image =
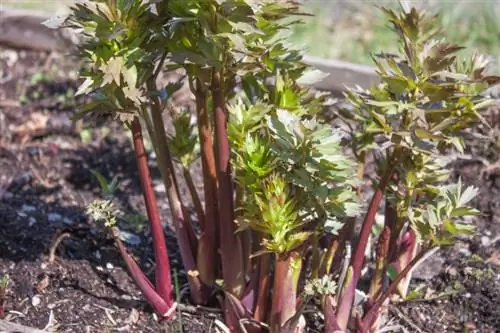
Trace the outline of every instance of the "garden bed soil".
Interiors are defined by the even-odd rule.
[[[75,123],[71,121],[77,104],[84,101],[72,95],[78,86],[75,62],[67,56],[0,48],[0,274],[8,274],[10,278],[6,298],[6,320],[32,327],[55,329],[59,332],[178,332],[178,320],[169,328],[159,322],[128,275],[114,243],[102,226],[90,222],[85,215],[85,205],[94,199],[101,198],[99,184],[89,170],[97,170],[109,180],[115,176],[120,180],[116,201],[120,209],[141,214],[145,211],[137,175],[135,159],[129,140],[120,124],[104,117]],[[462,240],[452,248],[441,250],[417,271],[412,289],[420,287],[420,293],[414,300],[392,305],[384,329],[392,332],[500,332],[500,202],[500,173],[493,169],[481,174],[484,166],[478,157],[494,162],[498,155],[488,143],[474,139],[471,161],[455,162],[455,175],[462,177],[464,183],[478,186],[481,192],[475,203],[482,213],[476,220],[478,231],[476,236]],[[217,310],[190,307],[183,297],[182,318],[185,332],[216,332],[216,320],[223,320]],[[122,228],[130,233],[130,250],[144,269],[151,273],[154,262],[151,247],[151,239],[146,228],[138,229],[138,224],[122,222]],[[185,280],[174,236],[167,225],[166,232],[170,258],[181,285]],[[154,182],[163,221],[168,224],[171,216],[158,171],[153,171]],[[322,324],[310,317],[308,332],[319,332]],[[55,256],[51,258],[50,253],[54,240],[61,234],[67,234],[54,251]],[[189,103],[189,93],[178,97],[178,103]],[[199,169],[192,172],[196,178],[200,175]],[[201,179],[195,179],[195,184],[201,184]]]

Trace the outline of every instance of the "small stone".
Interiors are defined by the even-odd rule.
[[[23,218],[27,217],[27,214],[23,212],[18,212],[17,214],[18,216]]]
[[[62,215],[61,215],[57,213],[49,213],[47,216],[49,222],[56,223],[62,220]]]
[[[37,221],[36,220],[33,216],[30,216],[28,222],[28,226],[31,227],[36,224]]]
[[[132,233],[125,231],[120,231],[120,239],[130,245],[138,245],[142,242],[141,241],[140,237]]]
[[[63,218],[63,223],[67,225],[71,225],[73,224],[73,220],[70,219],[66,217]]]
[[[106,267],[108,270],[112,270],[114,268],[113,264],[112,264],[108,262],[106,265]]]
[[[33,296],[31,300],[31,304],[35,307],[38,307],[36,306],[40,305],[41,301],[40,297],[36,295],[34,296]]]
[[[466,298],[470,298],[471,297],[471,293],[465,293],[464,296]]]
[[[472,254],[470,250],[466,248],[460,248],[459,251],[459,253],[467,257],[471,256],[471,254]]]
[[[45,263],[41,263],[40,268],[42,269],[46,269],[47,268],[47,264]]]
[[[101,266],[96,266],[96,268],[97,270],[102,272],[103,270],[104,272],[104,268]]]
[[[129,324],[134,324],[138,322],[139,318],[139,312],[134,308],[132,308],[128,318],[125,321],[125,323]]]
[[[165,187],[163,183],[158,183],[158,184],[154,186],[154,191],[158,193],[164,193],[166,192]]]
[[[130,295],[124,294],[120,296],[122,297],[121,298],[124,300],[128,300],[128,301],[132,300],[132,297]]]
[[[99,250],[98,249],[95,253],[95,256],[97,259],[101,259],[102,258],[101,254]]]
[[[487,236],[482,236],[481,239],[481,244],[483,247],[487,247],[490,243],[490,238]]]
[[[449,267],[447,270],[447,272],[450,276],[454,277],[458,275],[458,272],[457,268],[453,267]]]
[[[37,210],[36,206],[31,205],[23,204],[21,208],[21,211],[24,213],[29,213],[33,212]]]

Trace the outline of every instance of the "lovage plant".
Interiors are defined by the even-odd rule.
[[[389,297],[397,292],[404,298],[412,268],[432,249],[451,243],[456,235],[470,232],[471,226],[456,219],[476,213],[467,205],[476,192],[471,187],[462,192],[461,184],[444,186],[449,174],[440,158],[449,147],[464,149],[458,131],[477,119],[489,101],[479,95],[498,78],[485,76],[483,58],[476,57],[470,62],[458,62],[454,55],[460,48],[440,40],[432,17],[414,10],[397,13],[385,10],[402,43],[402,56],[382,54],[374,59],[383,82],[369,91],[351,91],[347,96],[355,109],[338,114],[353,131],[347,135],[321,120],[327,99],[300,86],[318,75],[302,63],[301,53],[289,47],[283,33],[300,12],[293,1],[209,0],[202,1],[186,0],[97,0],[76,4],[63,25],[81,31],[80,55],[86,62],[80,94],[92,94],[95,99],[76,116],[98,111],[114,115],[131,130],[156,258],[155,283],[151,283],[121,243],[112,201],[96,201],[88,207],[91,214],[111,227],[121,254],[140,289],[158,314],[167,319],[175,314],[168,257],[142,136],[142,127],[148,132],[165,187],[177,240],[188,281],[191,301],[196,304],[211,304],[214,295],[222,291],[225,321],[231,332],[261,332],[264,328],[274,333],[300,332],[304,325],[303,310],[316,297],[325,315],[326,332],[345,331],[355,316],[353,328],[360,333],[376,330],[381,312]],[[365,252],[373,230],[375,214],[385,198],[385,221],[381,232],[375,237],[376,255],[367,298],[360,312],[354,301],[365,264]],[[371,154],[377,159],[376,177],[372,179],[375,190],[355,243],[354,226],[364,197],[361,178],[364,165]],[[193,111],[172,105],[171,96],[186,82],[196,103]],[[201,158],[204,195],[198,193],[189,167]],[[162,71],[184,69],[184,81],[160,84]],[[185,181],[197,219],[192,219],[179,189],[181,182]],[[353,159],[344,154],[344,144],[351,148]],[[165,118],[173,123],[173,131],[166,131]]]
[[[405,298],[412,269],[428,254],[439,247],[452,244],[457,236],[470,234],[473,230],[473,225],[464,222],[464,217],[475,215],[478,211],[468,206],[478,191],[472,187],[462,189],[461,183],[449,184],[450,170],[446,169],[445,153],[452,149],[462,153],[464,148],[461,130],[482,119],[481,112],[494,102],[483,94],[489,86],[499,83],[499,78],[485,73],[487,63],[482,56],[476,55],[471,59],[460,61],[456,55],[463,47],[446,42],[436,24],[436,16],[411,8],[397,13],[391,10],[383,9],[388,20],[399,37],[401,54],[397,55],[381,53],[373,58],[382,83],[368,91],[352,90],[346,95],[354,110],[338,114],[352,130],[349,143],[361,167],[366,163],[368,154],[374,155],[377,165],[377,178],[372,180],[375,190],[368,207],[351,261],[348,274],[337,302],[331,302],[335,309],[335,316],[327,317],[328,331],[345,330],[353,305],[355,290],[361,277],[366,247],[369,241],[378,207],[385,198],[384,222],[381,231],[375,240],[375,260],[367,299],[363,306],[362,314],[358,313],[355,327],[358,332],[376,331],[382,306],[393,293]]]

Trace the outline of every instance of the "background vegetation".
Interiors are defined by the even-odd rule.
[[[315,15],[305,19],[305,24],[297,28],[292,32],[291,41],[306,48],[309,55],[320,57],[344,60],[372,65],[369,53],[381,51],[396,51],[395,35],[386,29],[384,21],[380,11],[374,10],[374,6],[381,5],[388,7],[397,7],[397,0],[303,0],[304,10]],[[410,1],[440,13],[441,24],[447,32],[447,36],[450,41],[465,46],[470,51],[476,48],[480,53],[490,55],[493,59],[495,65],[493,70],[500,67],[500,7],[500,2],[494,1],[469,1],[461,0],[449,1],[429,0]],[[63,14],[74,0],[56,0],[52,1],[34,0],[1,0],[0,6],[38,10],[50,13],[59,12]]]

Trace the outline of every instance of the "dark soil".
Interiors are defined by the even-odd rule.
[[[116,176],[121,181],[117,194],[119,208],[128,213],[142,214],[145,210],[138,181],[135,159],[129,140],[119,124],[109,119],[103,118],[72,123],[70,119],[81,99],[75,99],[72,94],[78,86],[75,62],[61,55],[53,55],[0,48],[0,275],[8,274],[10,278],[6,300],[6,320],[42,329],[48,325],[60,332],[177,332],[177,327],[166,328],[164,323],[158,321],[127,273],[119,254],[104,228],[89,221],[84,212],[86,203],[101,197],[99,184],[89,170],[95,169],[109,180]],[[500,156],[491,140],[479,142],[473,138],[474,149],[469,153],[474,157],[471,161],[455,162],[456,176],[461,176],[464,182],[478,186],[482,192],[476,203],[482,214],[476,220],[478,227],[477,235],[435,255],[417,273],[411,290],[425,283],[414,300],[390,306],[390,315],[384,328],[389,332],[500,332],[500,205],[499,201],[500,175],[493,168],[483,174],[484,164],[474,158],[480,156],[492,163]],[[215,321],[222,318],[218,312],[184,305],[182,315],[184,332],[216,332]],[[128,247],[142,266],[151,274],[153,263],[150,238],[147,228],[122,220],[119,227],[138,237],[140,243]],[[181,286],[185,282],[174,235],[166,226],[171,264],[178,270]],[[169,223],[170,214],[159,176],[157,172],[154,176],[161,213],[165,223]],[[65,232],[69,235],[56,246],[55,259],[51,262],[49,254],[54,239]],[[319,332],[318,325],[312,324],[309,332]],[[476,132],[491,135],[479,127]]]

